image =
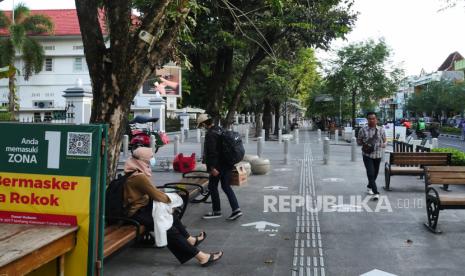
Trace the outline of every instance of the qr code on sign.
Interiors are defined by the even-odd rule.
[[[67,141],[67,155],[72,156],[91,156],[92,152],[92,133],[76,132],[68,132]]]

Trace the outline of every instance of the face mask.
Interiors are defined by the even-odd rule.
[[[151,167],[155,167],[156,163],[156,161],[155,157],[153,157],[150,159],[150,163]]]

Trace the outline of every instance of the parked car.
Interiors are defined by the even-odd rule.
[[[355,127],[363,127],[368,125],[368,122],[366,118],[355,118]]]

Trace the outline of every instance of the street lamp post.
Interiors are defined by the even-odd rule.
[[[394,101],[394,103],[391,103],[391,108],[393,111],[393,144],[396,136],[395,135],[395,129],[396,115],[395,113],[397,105]]]

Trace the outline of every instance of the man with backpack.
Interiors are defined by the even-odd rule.
[[[218,185],[221,180],[221,186],[227,197],[233,213],[226,220],[235,220],[242,215],[235,193],[230,185],[233,167],[235,163],[239,162],[238,159],[242,159],[244,153],[242,143],[239,136],[234,138],[234,133],[230,131],[224,131],[221,127],[214,125],[213,120],[206,114],[200,114],[197,119],[198,128],[205,128],[207,132],[205,137],[204,152],[203,160],[206,164],[207,170],[210,174],[208,188],[210,192],[212,203],[212,211],[204,215],[202,219],[212,219],[222,217],[220,198],[218,190]]]

